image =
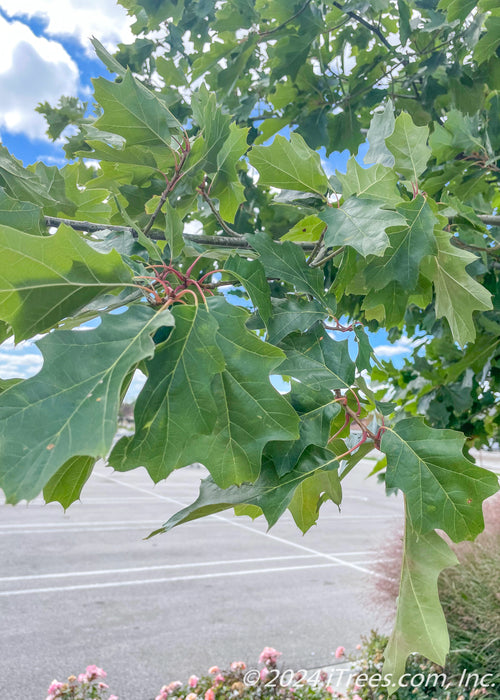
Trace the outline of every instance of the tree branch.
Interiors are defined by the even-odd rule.
[[[108,231],[127,232],[137,239],[137,233],[132,227],[116,225],[99,224],[91,222],[70,220],[62,218],[45,216],[44,218],[47,226],[52,227],[56,227],[62,224],[66,224],[75,230],[87,232]],[[183,236],[186,241],[217,247],[232,247],[249,249],[251,247],[245,239],[241,237],[217,236],[207,236],[191,233],[183,233]],[[148,237],[155,240],[165,240],[165,233],[158,231],[149,231]],[[303,242],[296,243],[305,251],[312,251],[315,243]]]
[[[379,28],[372,24],[356,13],[351,11],[346,11],[347,15],[362,25],[370,31],[375,34],[391,53],[396,54],[396,50],[387,40]],[[338,2],[331,3],[340,10],[345,11],[343,5]]]
[[[498,244],[489,248],[485,248],[483,247],[465,243],[456,237],[452,237],[451,242],[457,247],[474,252],[484,253],[497,256],[500,252],[500,244]]]

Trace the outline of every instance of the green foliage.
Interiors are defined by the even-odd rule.
[[[393,682],[390,690],[395,690],[405,671],[407,657],[416,650],[415,644],[418,639],[417,652],[443,666],[450,645],[444,615],[439,600],[437,580],[440,573],[444,568],[456,565],[458,561],[446,543],[434,532],[424,535],[420,534],[408,523],[406,528],[400,587],[400,600],[394,629],[384,652],[385,662],[383,672],[391,673]]]
[[[455,540],[475,537],[482,528],[482,501],[498,488],[498,478],[469,461],[466,449],[498,441],[500,380],[500,220],[490,218],[500,205],[498,116],[500,81],[498,9],[488,0],[472,3],[379,0],[375,3],[266,2],[122,0],[135,22],[136,41],[111,54],[95,40],[96,53],[116,78],[94,80],[95,117],[73,98],[62,98],[59,106],[40,105],[53,137],[71,122],[79,130],[67,140],[66,153],[77,161],[60,169],[39,163],[27,168],[0,146],[0,338],[22,340],[40,334],[44,365],[38,376],[22,381],[0,381],[0,482],[9,503],[43,494],[67,507],[78,498],[96,459],[110,452],[119,408],[136,367],[147,375],[135,405],[135,433],[118,441],[108,458],[117,471],[145,467],[155,482],[196,460],[211,471],[194,503],[171,518],[160,530],[228,508],[275,523],[288,507],[302,532],[313,526],[326,499],[339,505],[349,472],[374,448],[383,449],[386,486],[403,490],[407,504],[407,535],[398,621],[388,652],[387,668],[400,671],[410,650],[443,660],[448,638],[436,594],[437,573],[453,561],[436,527]],[[413,356],[400,371],[392,363],[375,361],[367,332],[383,328],[392,342],[405,334],[412,340]],[[348,148],[347,172],[327,178],[321,157]],[[60,217],[92,222],[51,232]],[[367,139],[366,169],[355,153]],[[359,344],[356,361],[350,356],[348,335]],[[86,157],[99,162],[94,170],[84,166]],[[80,330],[94,318],[99,327]]]

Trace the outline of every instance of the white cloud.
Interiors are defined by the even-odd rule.
[[[31,138],[45,138],[46,125],[43,116],[33,111],[38,103],[46,100],[54,104],[62,94],[75,94],[78,88],[79,76],[78,67],[60,43],[42,37],[38,37],[24,24],[17,21],[9,22],[0,16],[0,42],[2,49],[0,56],[0,103],[2,107],[0,114],[0,128],[5,128],[14,133],[24,132]]]
[[[393,344],[381,345],[374,348],[374,352],[377,356],[386,357],[391,357],[412,352],[415,346],[415,342],[406,336],[403,336]]]
[[[94,53],[88,38],[95,36],[105,45],[108,50],[114,50],[118,42],[132,42],[134,38],[130,28],[133,18],[127,16],[125,8],[117,4],[115,0],[21,0],[0,0],[0,7],[10,17],[34,17],[41,18],[49,23],[43,33],[52,36],[71,36],[78,40],[89,52]]]

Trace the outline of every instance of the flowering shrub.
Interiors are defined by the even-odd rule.
[[[492,694],[492,689],[477,686],[478,681],[472,672],[469,677],[466,673],[459,680],[451,675],[444,672],[442,668],[419,655],[411,655],[407,662],[405,675],[401,680],[404,686],[397,689],[395,693],[389,696],[387,689],[375,684],[370,685],[367,679],[376,680],[382,674],[383,660],[383,651],[387,643],[387,638],[372,631],[369,637],[362,637],[362,644],[358,645],[361,652],[361,658],[354,662],[352,666],[352,681],[346,691],[347,698],[351,700],[407,700],[485,700],[499,697]]]
[[[247,665],[242,661],[232,661],[228,670],[222,670],[217,666],[212,666],[204,677],[191,676],[186,685],[176,681],[164,686],[154,700],[255,700],[273,698],[280,700],[347,700],[344,696],[328,685],[329,675],[326,671],[311,672],[307,678],[305,671],[294,672],[290,669],[281,670],[276,666],[282,653],[271,647],[265,647],[259,657],[259,663],[264,667],[247,669]],[[343,656],[344,648],[339,646],[337,657]]]
[[[108,686],[103,680],[107,675],[105,671],[95,665],[88,665],[85,672],[77,676],[73,675],[69,676],[66,682],[61,682],[54,679],[47,690],[48,694],[46,700],[119,700],[116,695],[107,695]]]
[[[371,635],[357,645],[358,659],[347,658],[344,646],[338,647],[335,652],[336,659],[351,660],[351,668],[341,671],[348,686],[344,691],[339,681],[341,669],[295,671],[278,667],[278,661],[282,653],[271,647],[265,647],[259,657],[260,668],[247,666],[244,661],[233,661],[227,670],[213,665],[204,676],[190,675],[186,684],[176,680],[162,687],[155,700],[389,700],[445,700],[492,700],[497,697],[492,689],[493,685],[486,687],[479,686],[473,678],[460,683],[451,675],[444,676],[443,670],[422,657],[417,655],[410,656],[406,666],[405,685],[390,696],[382,680],[383,650],[387,642],[386,638],[372,631]],[[115,695],[106,695],[108,687],[103,681],[107,674],[95,665],[87,667],[85,673],[69,677],[65,683],[54,680],[48,690],[47,700],[119,700]]]

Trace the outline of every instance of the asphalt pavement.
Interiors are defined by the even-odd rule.
[[[365,459],[347,478],[341,513],[331,502],[323,507],[318,525],[302,537],[288,513],[268,534],[265,522],[233,517],[229,511],[176,528],[168,534],[145,540],[148,534],[196,496],[200,479],[207,473],[200,467],[183,468],[155,487],[143,468],[120,475],[99,464],[83,492],[81,500],[64,512],[58,504],[44,505],[40,498],[28,505],[0,506],[0,700],[44,700],[49,682],[81,672],[91,663],[107,670],[110,689],[123,700],[152,700],[163,684],[179,679],[185,682],[191,673],[202,674],[213,664],[223,667],[240,658],[252,667],[264,645],[283,651],[283,667],[311,669],[336,663],[335,650],[340,645],[353,652],[361,636],[373,628],[388,629],[387,613],[377,610],[372,600],[375,564],[385,557],[381,551],[388,535],[402,527],[402,499],[386,496],[375,478],[365,479],[374,463]]]

